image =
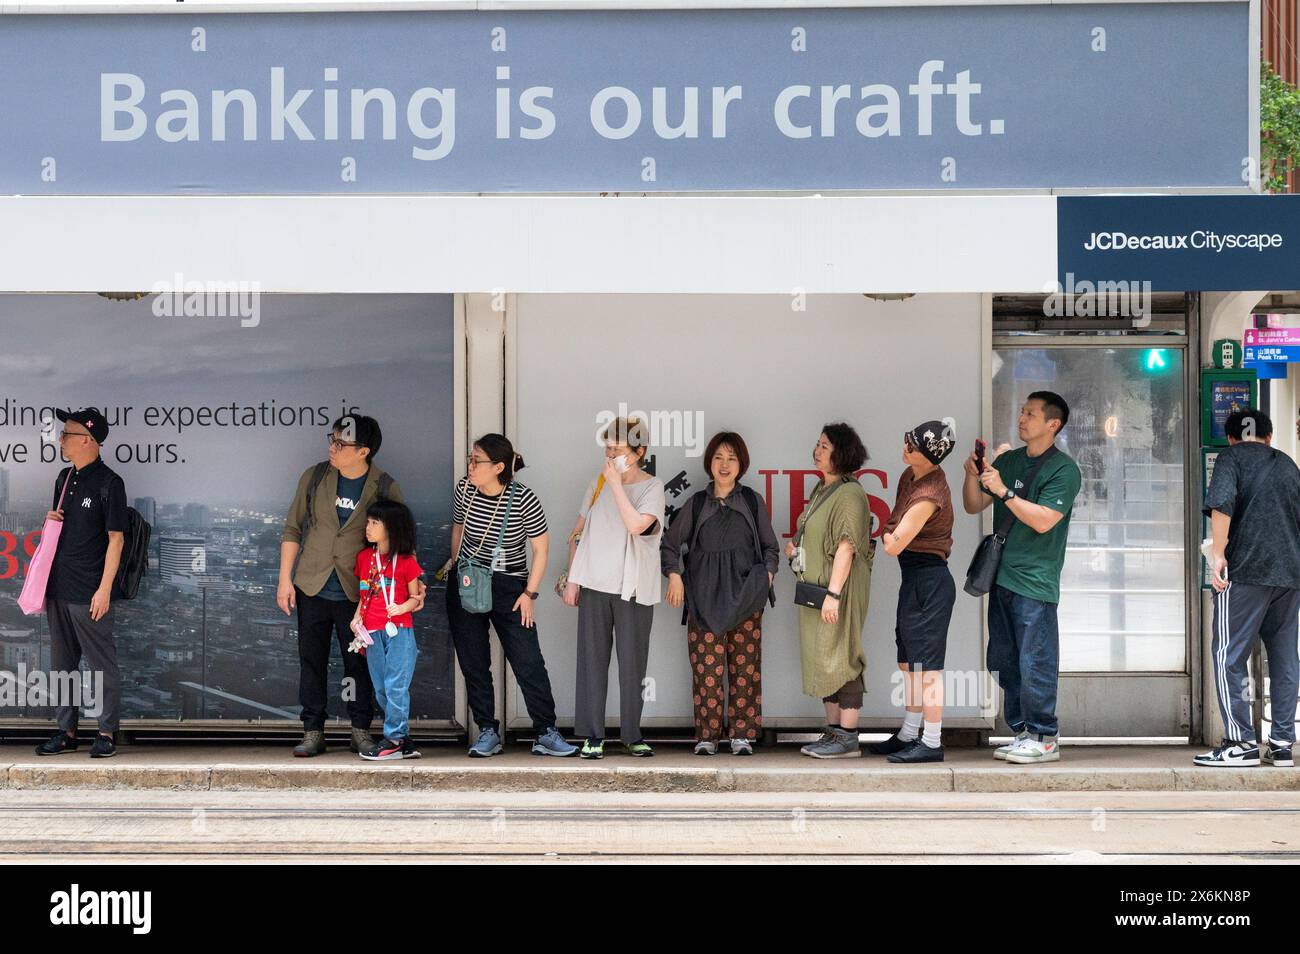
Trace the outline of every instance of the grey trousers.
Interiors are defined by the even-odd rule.
[[[101,708],[97,718],[100,731],[113,734],[118,729],[120,713],[120,678],[113,630],[116,608],[113,604],[106,615],[97,621],[91,618],[89,604],[77,604],[55,599],[47,599],[46,608],[51,638],[51,667],[56,680],[59,673],[74,673],[78,671],[84,655],[96,690],[101,694],[95,700]],[[79,708],[76,699],[59,698],[57,709],[57,722],[60,729],[74,735],[79,721]]]
[[[582,588],[579,597],[575,714],[575,733],[584,738],[604,738],[608,679],[612,648],[617,650],[620,702],[620,738],[625,744],[642,740],[640,722],[644,701],[643,691],[648,662],[650,632],[653,624],[654,608],[621,599],[618,595]]]
[[[1275,742],[1295,742],[1295,719],[1300,671],[1300,651],[1298,647],[1298,628],[1300,624],[1300,589],[1265,586],[1236,582],[1215,595],[1212,644],[1217,696],[1228,740],[1236,742],[1256,742],[1251,712],[1248,662],[1258,640],[1263,640],[1267,656],[1272,721],[1269,735]]]

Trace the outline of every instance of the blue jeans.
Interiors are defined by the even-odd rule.
[[[1005,720],[1016,733],[1024,730],[1037,737],[1057,735],[1059,727],[1056,714],[1059,662],[1059,636],[1057,618],[1057,604],[1036,600],[1016,593],[997,584],[989,595],[987,669],[998,674],[998,682],[1004,693]]]
[[[389,637],[383,628],[369,632],[374,644],[366,649],[366,658],[376,701],[384,713],[384,736],[393,741],[407,738],[410,701],[410,687],[418,654],[413,629],[399,626],[396,636]]]

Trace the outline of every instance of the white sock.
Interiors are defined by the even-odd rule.
[[[925,745],[931,748],[938,748],[941,744],[941,733],[942,721],[936,722],[925,722],[922,740]]]
[[[905,711],[905,713],[903,725],[898,732],[899,739],[903,741],[910,742],[918,737],[922,726],[923,716],[922,712]]]

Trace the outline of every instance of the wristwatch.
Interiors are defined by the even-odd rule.
[[[539,593],[535,591],[531,591],[525,590],[524,595],[528,596],[531,600],[536,601],[539,597]]]
[[[1006,492],[1000,499],[1005,502],[1015,497],[1016,495],[1013,489],[1007,488]]]

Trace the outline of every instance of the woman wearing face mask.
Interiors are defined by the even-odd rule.
[[[847,423],[826,424],[814,448],[813,462],[823,476],[798,520],[796,534],[785,548],[797,571],[802,558],[800,581],[827,588],[819,609],[798,606],[804,692],[824,701],[828,725],[820,739],[800,749],[803,754],[822,759],[859,757],[858,722],[863,699],[865,658],[860,640],[867,614],[874,543],[870,538],[871,520],[866,494],[854,475],[869,456],[858,435]]]
[[[666,601],[676,608],[686,603],[688,647],[693,683],[693,700],[697,755],[715,755],[719,738],[728,738],[732,755],[749,755],[761,729],[761,646],[763,609],[779,562],[779,548],[765,504],[753,490],[738,483],[749,467],[749,453],[741,435],[724,431],[712,437],[703,456],[711,478],[707,488],[696,493],[676,515],[661,544],[661,564],[669,581]]]
[[[664,484],[641,468],[649,446],[646,425],[637,418],[616,419],[601,433],[606,456],[602,473],[591,481],[584,492],[577,521],[569,542],[570,564],[563,596],[565,604],[578,607],[576,706],[575,730],[584,739],[582,758],[602,758],[604,753],[606,697],[611,648],[618,652],[621,741],[632,756],[651,756],[654,750],[642,739],[640,724],[654,606],[661,598],[659,551],[665,507]]]

